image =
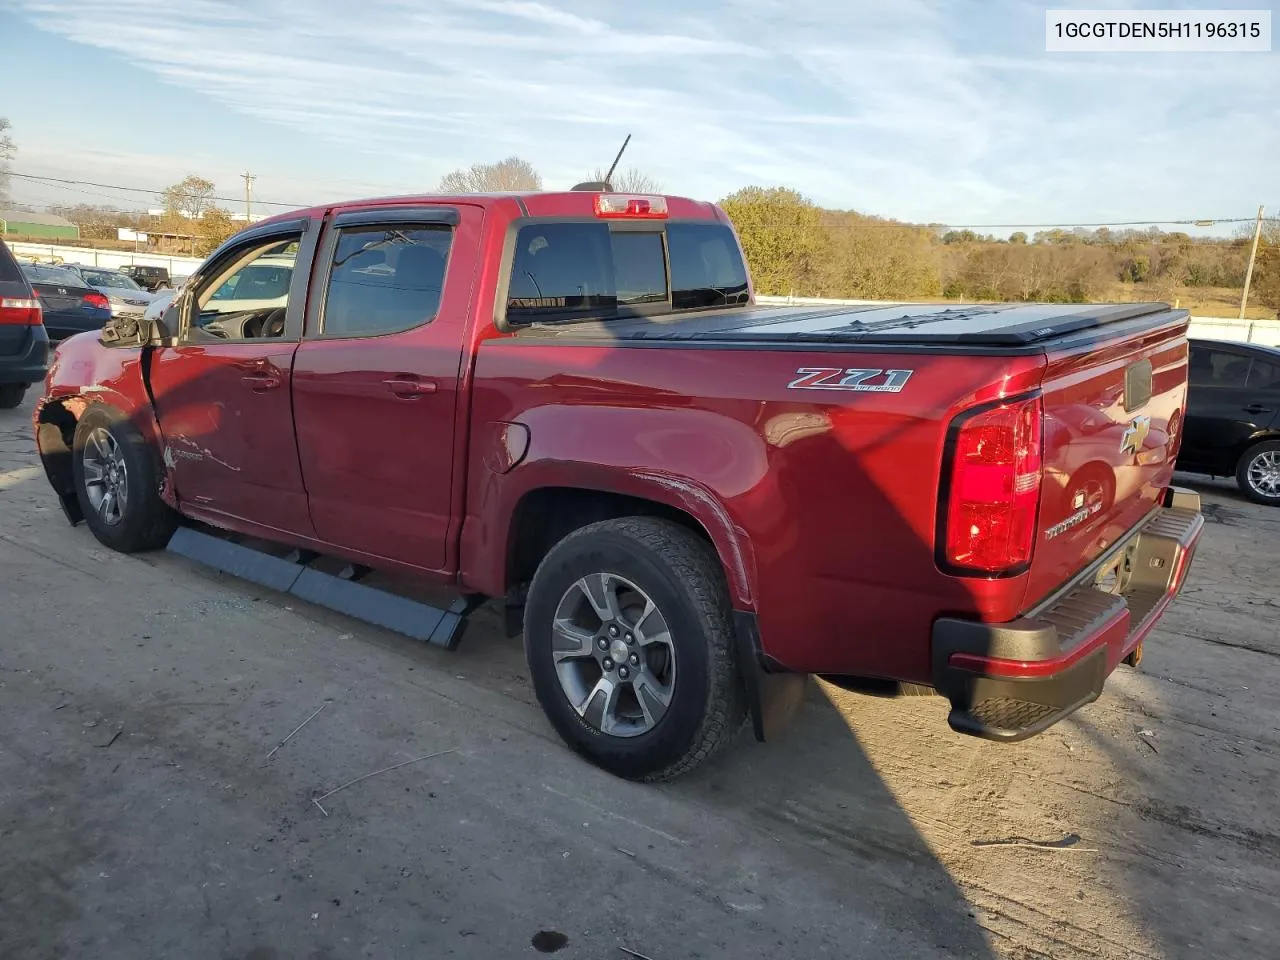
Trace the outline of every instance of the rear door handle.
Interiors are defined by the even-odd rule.
[[[243,382],[249,385],[256,391],[276,388],[282,385],[282,380],[280,376],[274,374],[264,373],[256,373],[242,377]]]
[[[435,381],[406,377],[398,377],[383,381],[388,390],[396,395],[408,398],[437,393],[438,386]]]
[[[1268,408],[1260,404],[1255,403],[1243,408],[1244,412],[1252,414],[1258,414],[1271,412],[1270,408]]]

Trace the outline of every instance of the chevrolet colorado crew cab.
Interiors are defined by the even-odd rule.
[[[58,347],[34,421],[46,473],[73,524],[82,518],[102,544],[126,552],[162,547],[184,519],[377,568],[441,581],[472,597],[502,598],[523,638],[534,690],[553,727],[570,746],[619,776],[656,781],[691,769],[735,736],[749,715],[760,739],[805,674],[896,682],[945,695],[955,731],[1001,741],[1029,737],[1094,699],[1121,661],[1137,662],[1144,639],[1181,586],[1203,525],[1196,494],[1170,486],[1187,393],[1187,313],[1163,305],[939,305],[773,308],[757,306],[734,228],[719,207],[686,198],[581,192],[408,197],[336,204],[279,216],[242,231],[212,253],[158,320],[119,319]]]

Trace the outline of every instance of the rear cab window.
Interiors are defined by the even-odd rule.
[[[747,273],[735,238],[729,226],[713,221],[612,222],[576,221],[527,222],[519,226],[515,237],[506,305],[506,319],[511,325],[579,320],[603,320],[746,305],[749,295]]]

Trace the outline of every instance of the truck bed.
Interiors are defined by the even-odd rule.
[[[1181,316],[1164,302],[1126,304],[993,304],[951,305],[910,303],[812,308],[756,306],[664,316],[532,325],[517,332],[522,339],[543,338],[582,340],[640,340],[736,343],[867,344],[1004,348],[1018,353],[1020,348],[1042,349],[1041,344],[1112,326],[1154,327]],[[1107,330],[1109,340],[1121,331]]]

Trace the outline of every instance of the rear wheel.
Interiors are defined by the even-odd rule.
[[[1254,501],[1269,505],[1280,505],[1280,441],[1267,441],[1251,447],[1241,458],[1237,468],[1237,482],[1243,492]]]
[[[126,420],[114,417],[103,411],[90,411],[81,418],[74,434],[72,463],[76,494],[86,523],[100,542],[117,551],[128,553],[157,549],[165,546],[177,525],[177,515],[160,497],[161,474],[158,461],[137,428]]]
[[[745,696],[738,676],[728,595],[718,557],[707,541],[676,523],[652,518],[625,518],[588,525],[565,538],[546,555],[531,584],[525,611],[525,646],[535,692],[550,721],[568,745],[608,771],[627,778],[652,781],[674,778],[708,759],[738,732],[745,717]]]
[[[0,409],[15,409],[22,403],[28,384],[2,384],[0,388]]]

